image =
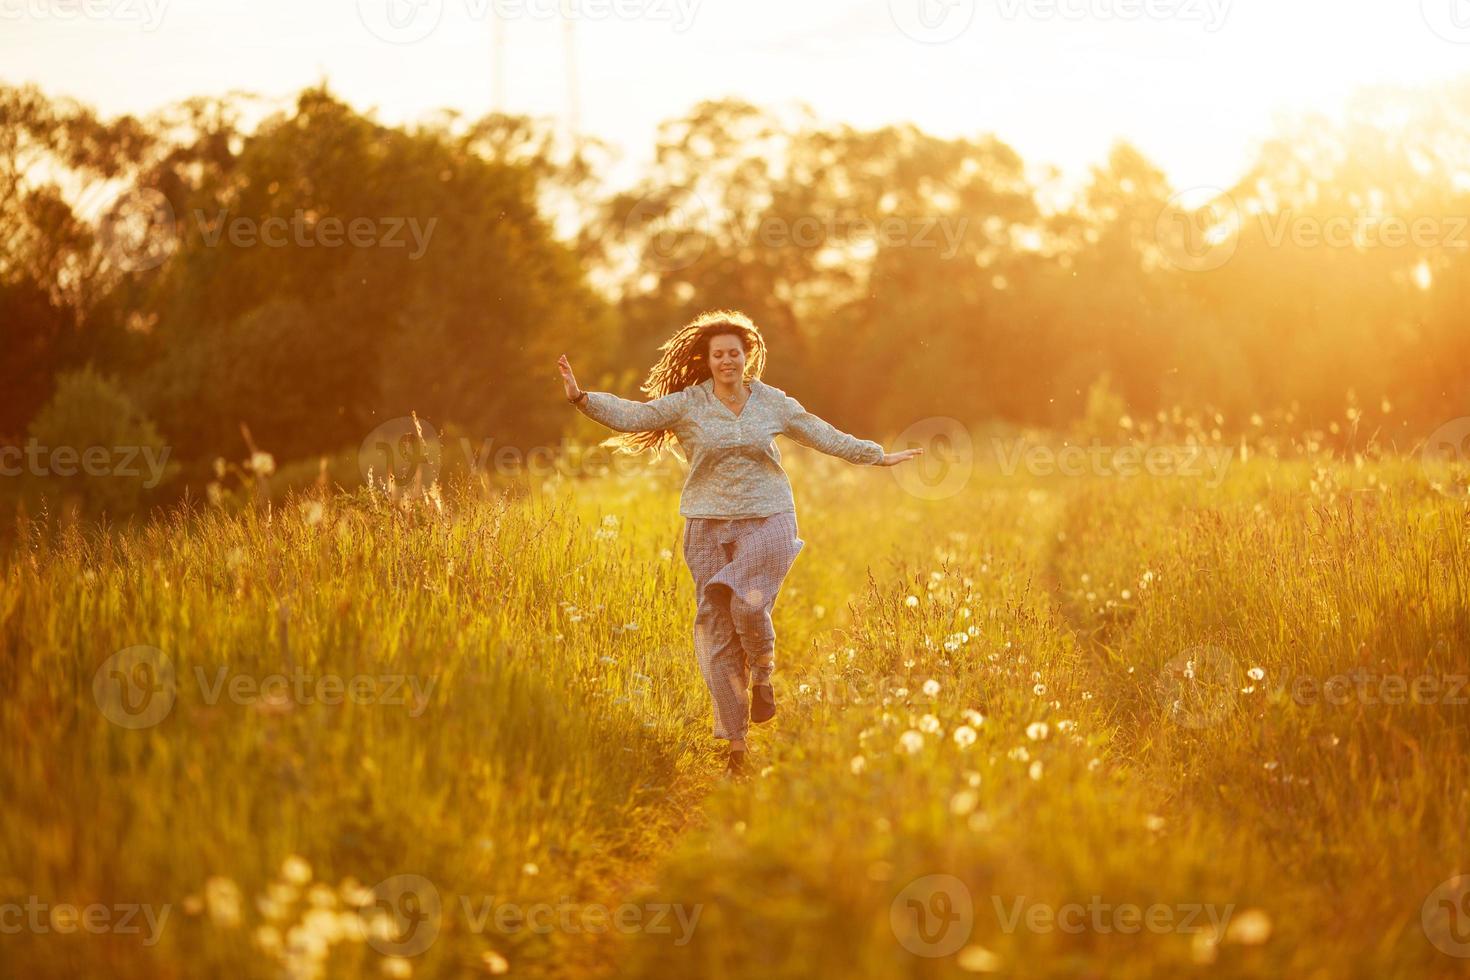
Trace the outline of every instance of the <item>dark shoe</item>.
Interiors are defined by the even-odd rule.
[[[742,750],[729,750],[727,761],[727,772],[733,775],[739,775],[744,773],[746,752]]]
[[[770,684],[756,684],[752,690],[752,703],[750,717],[752,722],[759,723],[765,722],[774,717],[775,713],[774,691]]]

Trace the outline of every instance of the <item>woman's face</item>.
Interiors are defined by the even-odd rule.
[[[745,352],[738,336],[733,334],[722,334],[712,336],[709,341],[708,361],[713,377],[718,381],[726,383],[734,383],[743,378],[745,367]]]

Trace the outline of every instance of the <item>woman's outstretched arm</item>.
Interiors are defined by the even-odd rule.
[[[843,432],[804,408],[797,400],[783,393],[785,417],[782,433],[805,445],[827,454],[857,464],[893,466],[923,454],[924,450],[921,446],[888,454],[878,442],[864,440]]]
[[[875,465],[883,462],[887,454],[879,442],[861,439],[841,431],[816,415],[807,411],[795,398],[786,394],[784,398],[785,418],[782,433],[800,443],[824,453],[857,464]]]
[[[606,426],[620,432],[637,432],[672,428],[684,415],[690,393],[688,388],[645,402],[624,399],[607,392],[583,392],[577,384],[565,354],[558,361],[568,397],[584,414]]]

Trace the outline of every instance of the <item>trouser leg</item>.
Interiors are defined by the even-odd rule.
[[[696,611],[693,631],[696,659],[702,677],[710,693],[713,711],[713,734],[717,739],[742,740],[749,724],[748,687],[749,678],[745,654],[731,614],[730,604],[731,590],[720,583],[710,583],[715,574],[730,563],[733,545],[720,541],[721,522],[711,519],[689,519],[685,526],[684,556],[695,583]]]
[[[748,661],[751,684],[769,684],[774,670],[776,638],[772,617],[773,608],[781,586],[804,543],[798,538],[794,514],[776,514],[750,525],[737,541],[730,578],[738,584],[732,590],[729,607],[732,620]]]

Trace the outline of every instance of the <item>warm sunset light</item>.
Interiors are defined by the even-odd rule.
[[[757,0],[0,0],[0,801],[0,976],[32,978],[959,978],[1451,978],[1470,965],[1470,320],[1470,0],[879,0],[806,4]]]

